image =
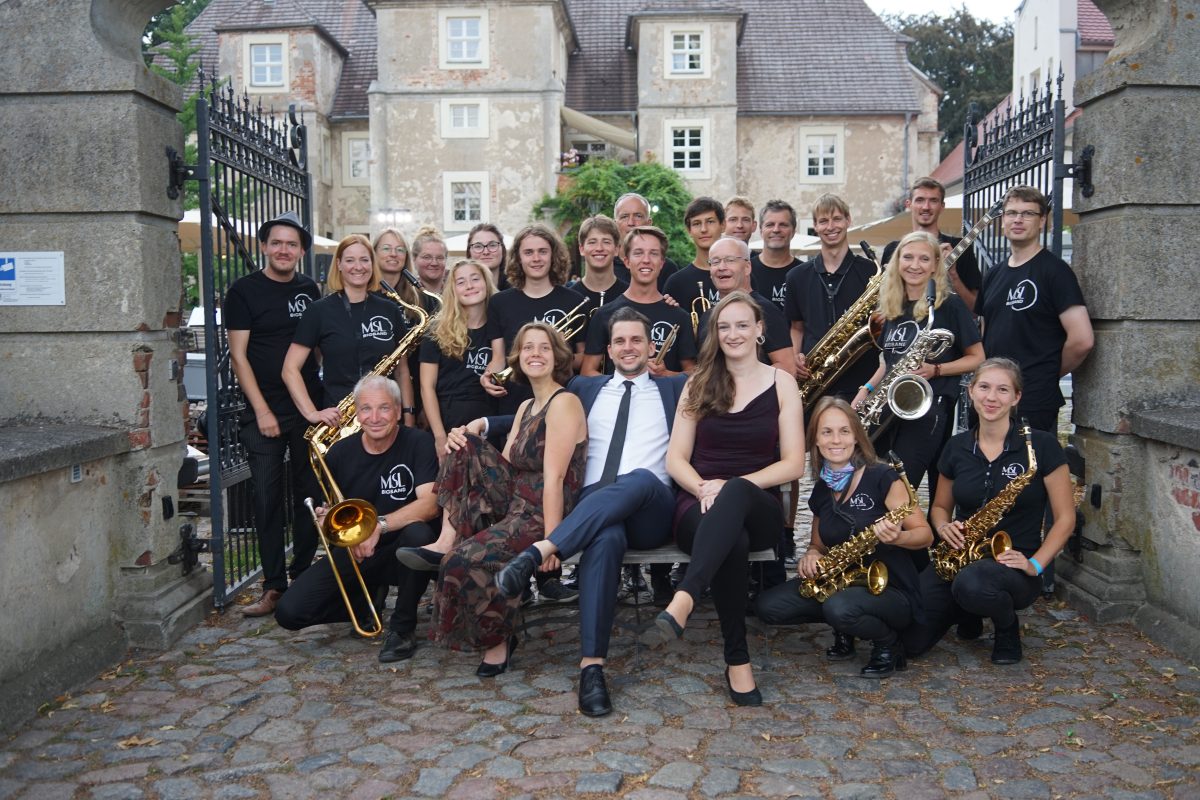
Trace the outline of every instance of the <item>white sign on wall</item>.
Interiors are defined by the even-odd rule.
[[[64,253],[60,251],[36,252],[0,252],[0,306],[44,306],[65,305]]]

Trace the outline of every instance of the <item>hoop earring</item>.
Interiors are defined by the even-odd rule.
[[[759,334],[756,338],[757,344],[761,346],[765,344],[766,340],[765,335]]]

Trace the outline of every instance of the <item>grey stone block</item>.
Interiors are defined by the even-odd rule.
[[[575,792],[580,794],[597,793],[608,795],[614,795],[619,791],[623,777],[620,772],[588,773],[580,777],[575,786]]]

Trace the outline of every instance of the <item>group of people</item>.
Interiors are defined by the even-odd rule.
[[[798,385],[812,375],[805,356],[866,290],[878,265],[849,250],[850,210],[839,197],[824,194],[811,209],[822,251],[805,263],[790,254],[797,214],[787,202],[770,200],[757,215],[748,199],[696,198],[684,214],[695,257],[682,269],[668,259],[668,237],[653,225],[647,200],[632,193],[581,225],[578,237],[583,276],[569,283],[570,257],[558,233],[542,225],[526,226],[507,245],[496,226],[481,223],[469,235],[467,257],[446,268],[446,244],[426,228],[408,245],[400,231],[348,236],[336,249],[325,298],[296,268],[312,239],[293,213],[265,222],[258,233],[267,266],[230,286],[224,310],[233,367],[248,403],[240,437],[249,452],[264,573],[263,595],[242,613],[269,615],[289,629],[347,620],[353,610],[382,609],[391,585],[399,587],[378,658],[387,663],[414,655],[419,602],[434,579],[431,639],[455,649],[481,650],[480,678],[504,673],[517,646],[518,606],[534,580],[542,598],[580,600],[580,711],[599,716],[613,710],[604,672],[625,549],[652,549],[673,541],[691,558],[676,585],[664,570],[650,575],[663,609],[655,621],[665,640],[682,637],[694,608],[710,591],[721,625],[728,694],[737,705],[761,704],[747,649],[746,616],[750,608],[767,625],[825,621],[835,633],[829,659],[852,658],[857,638],[873,644],[863,677],[886,677],[935,644],[954,622],[962,638],[978,638],[985,616],[995,625],[993,662],[1013,663],[1022,657],[1016,612],[1034,602],[1043,570],[1062,549],[1074,525],[1071,483],[1055,436],[1060,376],[1079,366],[1093,342],[1080,289],[1070,268],[1039,245],[1048,205],[1036,188],[1015,186],[1004,199],[1003,224],[1013,257],[981,277],[968,248],[948,270],[945,257],[959,241],[936,230],[945,190],[924,178],[909,193],[914,231],[888,246],[878,305],[881,349],[846,365],[806,417]],[[307,513],[295,513],[293,563],[284,568],[284,455],[290,451],[293,499],[315,495],[303,432],[310,425],[336,426],[349,395],[361,430],[330,447],[326,464],[343,493],[374,505],[379,523],[365,542],[329,555],[334,568],[312,567],[316,534]],[[931,386],[931,402],[920,418],[892,419],[882,431],[867,431],[858,411],[917,339],[930,314],[954,341],[913,370]],[[925,550],[937,539],[959,549],[978,533],[963,524],[1028,470],[1034,477],[1002,514],[1013,548],[969,565],[950,581],[940,578]],[[830,550],[866,531],[877,540],[858,566],[886,565],[886,587],[851,585],[826,598],[799,591],[825,571]],[[811,537],[789,581],[781,564],[794,535],[779,489],[799,480],[808,464],[814,478]],[[385,376],[376,367],[415,324],[414,305],[431,315],[418,343]],[[777,568],[750,597],[749,553],[776,548]],[[356,560],[369,594],[343,603],[333,569],[347,573]],[[975,423],[951,438],[955,407],[964,375]],[[911,498],[927,472],[931,477],[928,515]],[[563,584],[560,564],[577,554],[576,589]],[[751,252],[749,238],[762,230],[762,252]],[[876,454],[895,453],[903,475]],[[1034,428],[1027,445],[1020,419]]]

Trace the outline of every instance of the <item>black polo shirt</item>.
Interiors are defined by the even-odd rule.
[[[966,348],[980,342],[980,333],[974,318],[958,295],[950,294],[934,312],[934,327],[949,330],[954,336],[954,343],[940,356],[926,359],[927,363],[942,364],[962,358]],[[912,315],[914,302],[906,302],[902,316],[886,320],[880,340],[886,366],[889,370],[907,353],[919,333],[925,329],[927,320],[915,321]],[[935,395],[958,399],[960,375],[932,378],[930,383]]]
[[[602,355],[601,371],[607,374],[613,370],[607,355],[609,321],[614,313],[622,307],[628,306],[646,316],[651,324],[651,339],[656,353],[666,339],[672,326],[679,325],[674,343],[664,358],[664,368],[676,372],[682,371],[681,359],[695,360],[698,350],[688,313],[661,300],[649,304],[636,302],[623,295],[615,301],[599,309],[589,325],[585,355]]]
[[[966,289],[977,292],[981,285],[981,276],[973,245],[966,248],[957,259],[953,266],[955,272]],[[963,237],[958,237],[939,232],[937,238],[940,243],[950,244],[953,249],[961,242]],[[898,241],[892,241],[885,246],[882,255],[882,264],[886,266],[899,243]]]
[[[1017,425],[1012,422],[1003,450],[995,460],[990,462],[978,447],[976,428],[952,437],[944,449],[937,465],[940,474],[953,482],[953,496],[955,503],[955,519],[964,520],[974,513],[1028,468],[1027,448]],[[1012,539],[1014,547],[1027,556],[1033,555],[1041,544],[1041,528],[1047,501],[1043,477],[1066,463],[1065,454],[1054,435],[1034,429],[1031,433],[1038,471],[1030,484],[1018,496],[1014,504],[994,530],[1005,530]]]

